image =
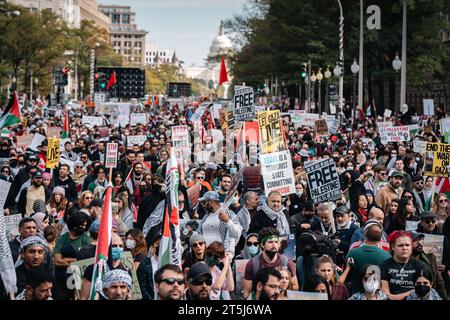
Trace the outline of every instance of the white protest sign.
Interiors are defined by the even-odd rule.
[[[442,118],[444,119],[440,119],[440,128],[441,134],[443,134],[449,132],[450,132],[450,118]]]
[[[138,123],[143,124],[145,125],[147,122],[147,115],[144,113],[131,113],[130,115],[130,119],[129,123],[132,125],[137,125]]]
[[[278,191],[284,196],[290,194],[295,193],[295,183],[290,152],[287,150],[264,154],[260,154],[261,168],[261,173],[263,177],[264,185],[264,189],[266,196],[272,191]]]
[[[423,99],[424,115],[429,116],[434,116],[434,100],[432,99]]]
[[[424,154],[426,149],[426,146],[427,142],[422,140],[417,140],[416,138],[413,142],[413,151],[417,153]]]
[[[242,87],[235,90],[234,101],[235,113],[236,121],[242,121],[251,120],[255,118],[255,110],[254,93],[252,87]]]
[[[318,114],[314,114],[304,113],[306,114],[302,114],[291,116],[291,119],[292,123],[302,126],[308,126],[315,127],[315,121],[321,116]]]
[[[336,114],[336,107],[335,105],[330,103],[329,106],[330,114]]]
[[[390,117],[392,115],[392,111],[389,109],[385,109],[384,116],[385,117]]]
[[[142,146],[147,139],[147,136],[145,135],[137,135],[133,136],[128,136],[127,139],[127,146],[132,146],[135,144]]]
[[[106,148],[105,163],[105,167],[108,168],[115,168],[117,167],[118,157],[118,144],[116,143],[108,143]]]
[[[338,133],[339,128],[340,124],[340,120],[336,119],[333,120],[333,121],[328,124],[329,130],[329,131],[331,134],[335,134]]]
[[[339,178],[334,160],[330,158],[325,160],[310,161],[305,163],[305,171],[307,175],[311,196],[314,203],[318,203],[341,199],[342,195],[340,188]]]
[[[438,265],[442,265],[443,259],[444,235],[425,234],[425,236],[423,246],[423,251],[426,253],[433,253],[436,257],[436,258]]]
[[[328,296],[327,293],[312,292],[300,291],[287,290],[287,299],[290,300],[328,300]]]
[[[219,121],[220,117],[220,110],[222,109],[222,105],[217,103],[213,104],[213,109],[212,107],[213,113],[213,117],[214,119],[218,119]]]
[[[95,126],[102,126],[103,124],[103,119],[102,117],[90,116],[83,115],[82,118],[82,124],[88,126],[86,127],[92,128]]]
[[[75,162],[65,158],[62,156],[60,156],[59,161],[60,164],[67,164],[70,168],[70,172],[74,174]]]
[[[123,127],[129,124],[130,119],[129,115],[117,114],[116,114],[111,117],[111,122],[114,126],[118,127],[119,125],[122,127]]]
[[[172,129],[172,145],[175,151],[181,151],[181,152],[185,151],[190,150],[191,147],[189,141],[189,134],[188,129],[186,125],[182,125],[180,126],[172,126],[171,131]]]
[[[200,120],[204,113],[207,108],[213,104],[207,103],[201,103],[197,108],[195,112],[191,117],[189,120],[190,121],[195,123],[196,122]]]
[[[12,215],[4,216],[5,222],[5,227],[8,237],[8,238],[18,236],[19,234],[18,227],[19,229],[19,224],[22,218],[22,214],[14,214],[16,215]]]
[[[118,113],[121,115],[129,115],[130,113],[130,107],[131,107],[129,103],[118,103],[117,106]]]
[[[31,143],[28,147],[30,149],[34,151],[38,151],[37,148],[37,147],[41,145],[41,144],[46,138],[47,137],[38,133],[36,133]]]
[[[409,128],[406,126],[395,126],[391,127],[386,127],[386,134],[387,142],[398,142],[403,141],[401,142],[406,142],[410,140],[410,135]]]
[[[6,200],[9,190],[11,186],[11,183],[7,181],[0,179],[0,201],[3,206],[5,205]]]
[[[392,127],[393,125],[393,123],[388,121],[386,122],[378,122],[377,126],[380,137],[381,143],[383,144],[387,144],[387,132],[386,128],[388,127]]]

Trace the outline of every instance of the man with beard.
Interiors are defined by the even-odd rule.
[[[372,191],[375,196],[380,189],[380,188],[387,184],[386,177],[387,179],[387,173],[386,168],[382,165],[376,164],[373,168],[374,176],[370,178],[365,182],[364,186],[366,190],[368,190]]]
[[[133,192],[133,190],[137,190],[138,189],[138,185],[142,182],[144,177],[143,172],[143,164],[139,162],[135,162],[132,167],[132,171],[131,175],[126,183],[126,184],[131,186],[127,187]],[[133,193],[136,194],[137,192]]]
[[[335,261],[337,265],[343,265],[344,263],[343,257],[348,253],[350,247],[352,235],[358,228],[356,224],[350,219],[350,210],[346,205],[341,205],[335,209],[334,214],[337,228],[336,233],[334,241],[338,244],[338,250],[343,253],[337,256]]]
[[[178,265],[168,264],[162,267],[156,271],[154,278],[158,300],[182,300],[184,292],[185,287],[185,283],[183,273]]]
[[[270,300],[277,300],[280,292],[281,286],[280,288],[280,283],[282,276],[279,271],[272,267],[267,267],[269,268],[264,268],[260,269],[256,275],[255,281],[256,285],[255,300],[267,301]]]
[[[243,199],[245,203],[242,207],[237,214],[239,221],[242,227],[242,236],[245,238],[249,229],[250,223],[255,213],[259,203],[259,199],[257,193],[252,191],[248,191],[243,195]]]
[[[444,280],[441,273],[445,270],[445,265],[438,265],[436,257],[433,253],[425,253],[423,250],[423,242],[426,235],[419,233],[413,233],[412,238],[413,242],[412,243],[413,249],[412,258],[422,262],[425,264],[425,268],[429,271],[432,276],[432,281],[433,287],[439,294],[443,300],[448,300],[448,297],[446,289]]]
[[[125,177],[126,176],[127,176],[132,167],[133,163],[135,162],[136,154],[135,152],[131,151],[127,151],[126,158],[124,161],[122,159],[119,169]]]
[[[100,293],[100,300],[127,300],[130,298],[132,285],[132,277],[128,273],[128,272],[120,269],[117,269],[106,272],[103,280],[102,289]]]
[[[34,155],[29,155],[27,158],[27,162],[25,167],[19,170],[11,186],[5,206],[5,207],[9,208],[15,206],[16,203],[18,203],[20,194],[23,189],[31,185],[31,180],[32,174],[29,172],[35,172],[37,169],[38,158]]]
[[[190,268],[187,276],[188,288],[186,292],[186,300],[210,300],[210,294],[213,281],[210,269],[204,262],[197,262]]]
[[[420,176],[414,176],[412,180],[413,182],[413,188],[412,193],[415,199],[415,202],[417,206],[416,208],[419,212],[423,212],[425,207],[426,202],[425,201],[425,196],[423,192],[424,186],[424,181],[423,177],[419,175]]]
[[[48,268],[41,267],[32,268],[28,273],[27,278],[25,284],[25,288],[16,298],[16,300],[35,300],[39,301],[48,300],[52,300],[52,292],[54,277]]]
[[[364,228],[364,232],[365,236],[363,245],[357,248],[350,250],[345,259],[347,262],[351,257],[354,262],[351,266],[350,272],[348,278],[352,284],[351,291],[353,294],[362,290],[360,286],[360,273],[362,268],[365,264],[374,265],[378,265],[391,257],[390,254],[379,247],[382,235],[383,226],[378,220],[368,220]]]
[[[54,185],[55,187],[59,186],[63,188],[65,191],[65,197],[71,202],[75,202],[77,199],[77,194],[75,182],[73,180],[69,175],[70,173],[70,169],[69,165],[65,164],[61,164],[60,166],[58,175],[54,175],[55,179],[54,181]]]
[[[225,174],[223,175],[222,176],[220,182],[220,187],[218,191],[220,202],[223,203],[230,189],[232,179],[231,175]]]
[[[39,199],[47,203],[51,197],[51,192],[43,186],[43,180],[41,171],[37,171],[32,175],[31,185],[25,189],[21,191],[18,203],[18,211],[24,215],[30,216],[34,212],[33,207],[34,202]]]
[[[401,187],[404,175],[401,171],[394,170],[389,178],[389,183],[380,189],[376,195],[375,200],[376,204],[382,208],[383,212],[388,212],[391,203],[393,199],[400,199],[403,192],[403,188]]]
[[[246,299],[250,296],[251,292],[256,290],[256,277],[260,269],[271,267],[276,268],[280,267],[289,269],[288,270],[291,274],[296,275],[296,271],[294,263],[287,257],[278,253],[281,245],[280,238],[280,234],[277,229],[270,227],[261,230],[258,235],[261,242],[261,253],[257,255],[248,261],[245,268],[243,284],[243,298]],[[290,282],[292,285],[293,290],[298,290],[298,284],[297,277],[293,276]]]

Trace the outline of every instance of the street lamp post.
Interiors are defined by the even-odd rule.
[[[315,98],[315,83],[317,79],[315,73],[316,72],[313,72],[310,78],[311,86],[312,95],[311,93],[312,99],[313,102],[314,100],[314,104],[316,107]]]
[[[352,99],[353,115],[353,124],[355,127],[356,119],[356,76],[357,76],[360,69],[359,65],[355,58],[352,65],[351,66],[351,71],[354,76],[353,81],[353,95]]]
[[[323,79],[322,69],[320,67],[317,73],[316,78],[318,82],[318,108],[319,116],[322,112],[322,107],[321,90],[321,82]]]
[[[341,0],[337,0],[339,7],[340,11],[339,36],[339,46],[340,52],[339,59],[339,63],[336,65],[334,75],[339,78],[339,109],[343,111],[343,101],[344,81],[343,77],[344,55],[344,19],[342,5],[340,1]],[[339,75],[336,75],[336,68],[339,64],[340,66],[340,70]]]
[[[402,37],[402,55],[401,53],[402,59],[401,75],[400,92],[400,105],[404,105],[406,102],[406,74],[407,52],[407,1],[403,0],[403,14]]]
[[[15,75],[13,75],[12,80],[12,92],[14,93],[17,89],[17,79]]]
[[[394,101],[395,105],[395,118],[399,117],[398,116],[399,104],[397,100],[397,88],[398,84],[399,72],[402,68],[402,62],[399,58],[398,54],[396,54],[395,58],[392,62],[392,65],[394,70],[396,74],[395,91],[395,97]],[[400,105],[401,103],[401,96],[400,98]]]
[[[328,98],[329,93],[328,90],[329,80],[331,77],[331,71],[329,70],[329,66],[327,66],[327,68],[325,72],[324,71],[325,83],[326,83],[325,86],[325,110],[328,115],[330,113],[329,106],[329,96]]]
[[[38,78],[34,78],[34,79],[35,88],[36,94],[37,99],[39,94],[38,87],[39,80]]]
[[[91,49],[91,53],[90,70],[90,91],[91,101],[95,100],[94,99],[94,79],[95,75],[96,57],[96,48],[97,48],[101,45],[98,43],[96,43],[94,48]]]

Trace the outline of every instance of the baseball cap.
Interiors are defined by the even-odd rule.
[[[349,214],[350,213],[350,209],[346,206],[345,205],[341,205],[337,207],[334,212],[335,215]]]
[[[202,196],[204,197],[199,198],[198,202],[199,201],[208,201],[206,200],[216,201],[220,202],[220,197],[218,193],[219,192],[213,191],[208,191]]]
[[[39,171],[34,172],[32,177],[35,178],[42,178],[42,172],[38,170]]]
[[[421,214],[420,219],[432,218],[436,218],[436,216],[433,212],[427,211],[425,211]]]
[[[390,175],[390,177],[402,177],[403,179],[403,173],[401,171],[397,170],[393,170]]]
[[[29,161],[33,161],[31,160],[37,161],[37,157],[34,155],[30,155],[28,158]]]
[[[103,200],[99,198],[94,198],[87,207],[89,209],[93,207],[93,206],[102,207],[103,207]]]
[[[203,275],[208,275],[211,277],[212,277],[211,272],[208,266],[203,262],[198,262],[191,266],[188,273],[187,279],[193,279],[198,278]]]

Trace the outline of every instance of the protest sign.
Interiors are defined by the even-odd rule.
[[[305,163],[305,171],[307,175],[310,192],[312,199],[315,203],[341,199],[342,194],[340,188],[339,177],[336,170],[336,166],[333,159],[329,158],[324,160],[310,161]]]
[[[393,126],[393,123],[388,121],[386,122],[378,122],[377,126],[380,137],[381,143],[383,144],[387,144],[387,128]]]
[[[266,196],[272,191],[278,191],[283,196],[290,194],[295,193],[295,183],[292,166],[292,162],[289,150],[283,151],[260,155],[261,169],[261,175],[263,176],[264,188]]]
[[[427,142],[425,150],[425,159],[423,176],[432,176],[447,177],[449,176],[447,166],[450,166],[450,144],[436,143],[431,143]]]
[[[232,177],[230,187],[228,192],[224,200],[224,204],[225,208],[228,208],[232,203],[234,199],[233,198],[235,194],[242,179],[244,167],[242,166],[240,170]]]
[[[189,120],[189,121],[194,122],[196,122],[200,120],[208,106],[210,105],[209,103],[205,104],[206,103],[202,103],[202,104],[198,106],[195,112],[191,117]]]
[[[384,116],[385,117],[390,117],[392,115],[392,111],[389,109],[385,109]]]
[[[203,186],[199,183],[194,184],[194,185],[187,189],[187,191],[189,202],[194,209],[197,206],[198,202],[198,201],[202,187]]]
[[[130,118],[128,114],[123,115],[121,114],[115,113],[117,114],[113,114],[111,118],[111,125],[112,123],[115,127],[119,127],[117,126],[121,125],[119,126],[124,127],[129,124],[130,120]]]
[[[17,136],[17,146],[22,148],[25,150],[32,142],[34,138],[34,135],[32,134],[24,134],[21,136]]]
[[[4,206],[7,198],[8,193],[11,186],[11,183],[2,179],[0,179],[0,203],[2,204],[2,208]]]
[[[438,265],[442,265],[443,263],[443,252],[444,240],[444,236],[442,235],[425,234],[425,236],[423,246],[423,251],[426,253],[433,253],[436,257]]]
[[[423,99],[423,101],[424,115],[429,116],[434,116],[434,100],[432,99]]]
[[[172,145],[174,149],[174,151],[179,152],[187,151],[191,149],[190,142],[189,144],[189,139],[190,133],[189,135],[188,129],[186,125],[182,125],[178,126],[172,126],[171,130]]]
[[[325,119],[318,119],[313,123],[315,123],[316,131],[318,137],[326,137],[329,135],[327,122],[326,121]]]
[[[238,297],[242,297],[245,268],[249,260],[250,259],[239,259],[235,260],[235,268],[236,290],[236,294]]]
[[[240,87],[235,90],[234,101],[235,113],[236,121],[241,121],[252,120],[255,116],[255,110],[254,93],[252,87]]]
[[[334,119],[331,123],[331,120],[328,124],[329,132],[332,134],[334,134],[338,133],[340,122],[340,120],[336,119]]]
[[[410,135],[409,128],[406,126],[393,126],[389,127],[385,127],[386,133],[387,142],[398,142],[403,141],[401,142],[406,142],[410,140]]]
[[[293,116],[291,116],[291,122],[299,126],[309,126],[313,127],[315,126],[315,122],[318,118],[319,120],[320,115],[318,114],[313,113],[313,114],[308,113],[305,113],[301,114],[296,114]]]
[[[310,292],[298,291],[287,290],[287,299],[290,300],[328,300],[328,296],[327,293]]]
[[[228,129],[235,129],[236,123],[235,115],[234,106],[229,106],[227,110],[227,123]]]
[[[261,153],[268,153],[281,151],[286,149],[284,140],[281,129],[280,112],[279,110],[275,110],[271,111],[265,111],[258,113],[258,121],[260,130],[261,148]]]
[[[105,167],[108,168],[115,168],[117,167],[118,157],[118,143],[108,143],[106,148],[105,163]]]
[[[287,246],[283,253],[283,255],[284,255],[295,261],[296,257],[296,245],[295,234],[289,234],[287,238]]]
[[[442,118],[444,119],[440,119],[440,128],[441,134],[443,134],[449,132],[450,132],[450,118]]]
[[[58,138],[60,138],[61,131],[61,127],[49,127],[47,130],[47,137]]]
[[[74,290],[80,291],[81,289],[82,278],[87,268],[94,263],[94,258],[87,259],[76,261],[71,263],[66,272],[71,275],[66,282],[68,290]],[[134,266],[134,260],[132,256],[130,251],[125,251],[120,261],[131,270],[132,274],[132,294],[134,300],[142,300],[142,295]]]
[[[45,136],[38,133],[35,133],[33,139],[31,143],[28,147],[28,149],[30,149],[34,151],[38,151],[37,149],[46,138]]]
[[[103,119],[102,117],[90,116],[83,115],[82,118],[82,124],[87,126],[88,128],[92,128],[95,126],[102,126],[103,124]]]
[[[137,135],[133,136],[128,136],[127,139],[127,146],[132,146],[135,144],[142,146],[147,139],[147,136],[145,135]]]
[[[22,214],[16,214],[12,215],[4,216],[5,222],[5,227],[7,235],[7,237],[11,240],[15,237],[19,235],[19,224],[22,218]]]
[[[423,154],[425,153],[426,147],[427,142],[422,140],[417,140],[416,138],[413,142],[413,151],[418,153]]]
[[[47,155],[46,168],[54,169],[59,164],[60,152],[60,139],[56,138],[48,138],[48,146]]]
[[[419,222],[420,221],[406,221],[406,224],[405,231],[410,232],[416,232]]]
[[[147,115],[144,113],[131,113],[129,122],[131,125],[144,124],[144,126],[147,122]]]

